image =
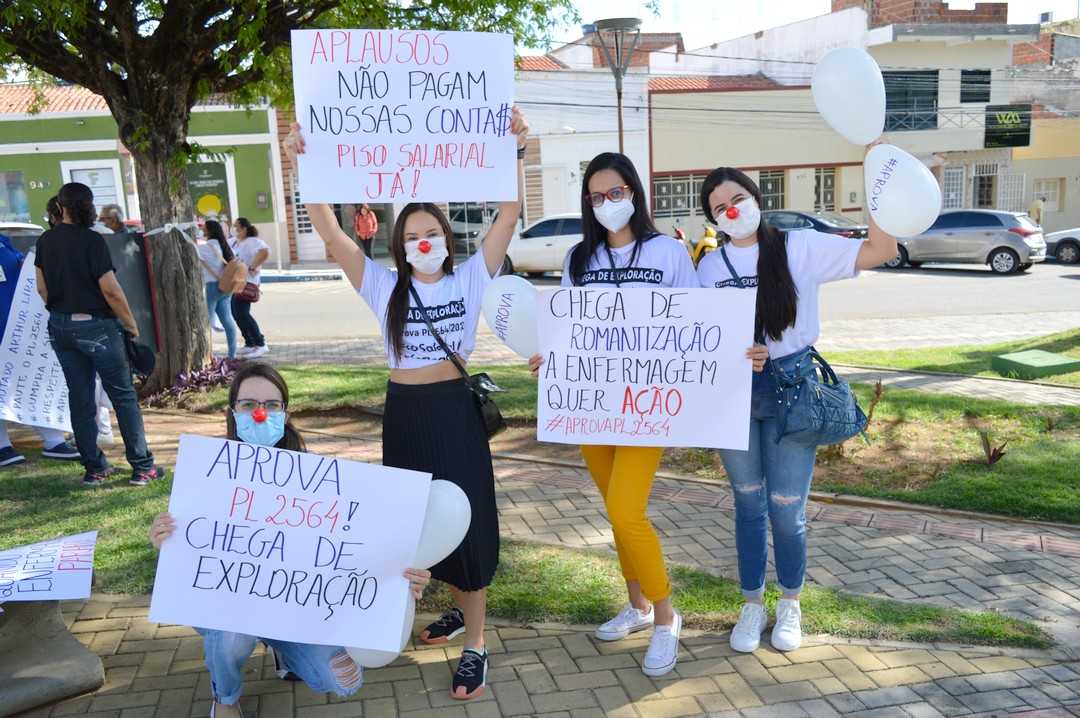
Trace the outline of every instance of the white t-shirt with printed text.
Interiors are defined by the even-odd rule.
[[[257,254],[264,249],[269,249],[269,245],[257,236],[249,236],[242,241],[235,239],[231,239],[231,245],[236,256],[250,268]],[[261,267],[253,274],[248,274],[247,281],[259,285],[261,282]]]
[[[492,280],[487,268],[482,252],[478,252],[456,268],[453,274],[445,275],[438,281],[430,284],[413,280],[412,284],[428,312],[433,325],[447,346],[466,362],[475,346],[484,290]],[[409,309],[403,334],[403,354],[400,359],[395,355],[389,342],[386,324],[386,310],[399,274],[373,261],[367,259],[359,294],[373,311],[380,322],[390,369],[414,369],[434,364],[449,358],[431,334],[410,292]]]
[[[784,330],[779,341],[765,337],[771,358],[786,356],[816,343],[820,332],[818,287],[823,284],[857,276],[855,261],[864,241],[811,230],[788,232],[786,244],[789,268],[797,291],[796,319],[794,325]],[[699,263],[697,271],[701,286],[705,288],[743,286],[734,278],[718,249],[706,255]],[[748,287],[758,287],[759,244],[741,248],[728,243],[724,248],[732,265]]]
[[[690,255],[682,244],[668,236],[660,234],[640,243],[640,248],[631,265],[634,250],[639,240],[618,248],[608,248],[606,244],[598,246],[587,265],[579,286],[602,285],[623,288],[671,287],[678,288],[697,288],[699,284]],[[571,249],[565,258],[562,279],[562,287],[575,286],[570,270]]]

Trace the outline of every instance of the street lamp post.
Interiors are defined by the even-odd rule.
[[[594,26],[599,36],[602,49],[615,78],[617,98],[619,153],[624,154],[622,92],[622,80],[629,66],[640,32],[641,19],[633,18],[614,18],[595,21]],[[610,35],[615,55],[609,49],[606,39]],[[628,38],[630,47],[626,47]]]

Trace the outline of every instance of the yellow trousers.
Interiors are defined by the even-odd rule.
[[[659,538],[646,513],[649,495],[663,452],[663,447],[583,445],[581,451],[587,467],[605,502],[608,517],[612,525],[618,555],[623,575],[627,581],[637,580],[645,597],[653,602],[668,597],[671,591]]]

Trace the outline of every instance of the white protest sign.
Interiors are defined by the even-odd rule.
[[[180,440],[169,509],[177,523],[176,532],[162,545],[149,612],[150,621],[203,627],[298,642],[400,651],[409,584],[402,574],[415,558],[432,477],[422,473],[188,434]]]
[[[681,446],[746,449],[748,445],[752,363],[744,354],[752,344],[756,292],[739,289],[605,289],[563,288],[542,292],[536,301],[541,352],[545,362],[540,369],[538,396],[538,439],[559,443],[654,446]]]
[[[49,314],[37,290],[34,262],[34,252],[30,252],[24,261],[0,346],[0,418],[32,426],[48,427],[70,432],[71,428],[66,381],[50,342],[47,329]]]
[[[296,116],[305,137],[306,151],[298,157],[303,202],[509,201],[517,198],[516,140],[509,131],[513,96],[514,50],[511,35],[463,32],[324,29],[291,31]]]
[[[31,601],[80,599],[90,597],[94,552],[98,531],[84,533],[0,551],[0,601]]]

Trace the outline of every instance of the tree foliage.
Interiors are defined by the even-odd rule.
[[[9,73],[38,83],[57,80],[80,85],[103,96],[117,124],[120,138],[136,162],[142,218],[148,228],[191,219],[185,167],[201,150],[186,141],[192,106],[213,95],[225,95],[239,107],[267,100],[279,108],[292,107],[291,71],[288,50],[291,30],[324,27],[466,30],[512,33],[518,45],[533,46],[550,43],[552,31],[577,19],[569,0],[449,0],[428,4],[399,0],[0,0],[0,62]],[[148,390],[157,391],[172,384],[176,375],[202,366],[210,356],[201,275],[195,253],[174,233],[154,241],[151,263],[164,348]]]

